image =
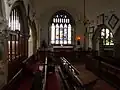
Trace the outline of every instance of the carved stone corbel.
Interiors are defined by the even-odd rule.
[[[7,3],[9,7],[13,4],[13,0],[7,0]]]
[[[7,81],[8,73],[8,57],[7,59],[8,53],[8,37],[9,33],[8,30],[9,32],[8,27],[4,27],[6,28],[0,32],[0,40],[1,48],[3,48],[3,53],[2,51],[3,55],[2,53],[2,59],[5,65],[4,68],[4,74],[5,84],[7,84],[8,80]]]
[[[5,30],[7,27],[8,29],[7,21],[4,17],[0,17],[0,31]]]

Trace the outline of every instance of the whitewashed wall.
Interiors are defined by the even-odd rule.
[[[4,15],[3,15],[4,17],[2,17],[2,19],[0,18],[0,22],[2,22],[3,24],[2,25],[0,24],[0,29],[2,29],[3,30],[5,27],[7,27],[8,24],[8,19],[9,19],[10,13],[13,6],[15,4],[16,1],[18,1],[18,0],[2,0],[2,6],[3,7],[2,9],[4,13]],[[35,11],[34,11],[34,8],[33,9],[32,2],[30,2],[29,0],[23,0],[23,2],[26,10],[26,15],[28,11],[28,3],[30,5],[30,15],[29,16],[30,16],[31,21],[35,21],[36,24],[36,28],[37,30],[36,31],[38,31],[39,30],[39,27],[38,27],[39,26],[39,22],[37,21],[36,17],[33,17],[33,14]],[[5,19],[5,22],[3,23],[2,19]],[[37,44],[37,47],[39,47],[41,45]],[[32,45],[30,45],[32,49],[33,47]],[[40,39],[39,40],[37,40],[39,42]],[[5,23],[5,25],[3,25]],[[37,36],[39,36],[39,34]],[[30,39],[33,40],[33,39]],[[30,41],[33,42],[33,41]],[[3,28],[3,29],[2,29]]]
[[[27,11],[27,6],[28,2],[31,6],[30,7],[32,8],[30,12],[31,12],[31,20],[35,20],[37,22],[36,27],[37,25],[37,38],[38,36],[37,43],[37,47],[41,46],[40,45],[40,40],[41,42],[44,38],[48,43],[48,23],[52,15],[57,11],[62,9],[67,11],[72,15],[76,22],[76,35],[81,37],[81,46],[83,46],[84,42],[84,36],[85,28],[82,22],[83,21],[84,5],[83,0],[76,0],[72,1],[68,0],[64,1],[66,0],[38,0],[24,0],[24,2],[26,9],[26,13]],[[120,1],[118,0],[86,0],[86,14],[87,18],[91,21],[92,20],[96,21],[96,16],[102,13],[106,13],[106,15],[111,15],[111,11],[116,11],[114,12],[120,19],[120,11],[119,13],[120,4],[119,6]],[[4,0],[5,7],[5,11],[6,19],[8,20],[10,12],[12,6],[16,0],[10,0],[10,3],[13,4],[9,7],[7,2],[8,0]],[[114,34],[116,31],[116,30],[120,24],[119,22],[113,31]],[[35,18],[32,17],[32,13],[35,12],[36,12]],[[80,19],[80,23],[79,21]],[[43,31],[40,31],[41,30]]]

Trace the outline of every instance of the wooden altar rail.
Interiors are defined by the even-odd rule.
[[[67,58],[67,59],[72,61],[73,60],[74,61],[80,59],[78,60],[83,61],[81,60],[86,61],[84,60],[85,58],[85,57],[88,52],[84,51],[58,51],[60,52],[54,51],[50,51],[48,52],[52,54],[50,55],[53,55],[55,57],[63,57]],[[77,59],[77,58],[78,58],[79,59]]]
[[[86,68],[90,70],[94,73],[98,75],[100,77],[106,81],[114,87],[119,89],[120,87],[120,82],[119,84],[120,78],[120,61],[117,60],[113,58],[109,57],[105,57],[95,56],[95,57],[90,55],[86,56],[88,57],[88,60],[86,60]]]

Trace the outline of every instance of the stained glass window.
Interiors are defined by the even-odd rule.
[[[68,28],[68,44],[71,44],[71,25],[69,23]]]
[[[60,24],[60,44],[63,44],[63,38],[64,40],[63,35],[63,31],[64,27],[63,29],[63,24]],[[63,19],[62,18],[62,20],[63,20]]]
[[[112,32],[108,29],[104,29],[104,27],[101,31],[101,39],[103,39],[103,45],[114,45],[113,40],[113,36]]]
[[[67,28],[67,24],[64,24],[64,44],[67,44],[68,36]]]
[[[55,27],[54,23],[52,23],[51,30],[52,30],[51,33],[51,43],[54,44],[55,42]]]
[[[8,57],[9,61],[16,60],[16,58],[20,57],[23,53],[24,52],[20,52],[20,49],[21,47],[24,48],[25,51],[23,40],[22,40],[20,41],[21,38],[20,37],[21,26],[22,22],[23,22],[21,18],[21,14],[19,8],[18,7],[14,7],[11,12],[8,21],[9,19],[8,25],[10,29],[10,31],[14,32],[13,33],[9,33],[8,46]],[[22,45],[20,47],[20,42],[22,41]],[[17,33],[18,32],[20,33]],[[13,34],[14,33],[16,34]]]
[[[9,24],[8,24],[11,30],[16,31],[14,30],[19,30],[20,32],[20,15],[18,9],[14,8],[16,9],[13,9],[10,15],[9,20]]]
[[[60,25],[56,24],[56,30],[55,28],[56,34],[56,40],[55,38],[56,43],[54,44],[59,44],[59,26]]]
[[[70,17],[64,13],[59,13],[55,15],[52,19],[51,26],[51,31],[50,29],[51,33],[51,38],[50,41],[51,39],[51,44],[72,44],[72,26]]]

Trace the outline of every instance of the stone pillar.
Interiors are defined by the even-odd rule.
[[[31,35],[26,34],[24,35],[25,43],[24,41],[25,45],[24,47],[25,51],[25,56],[28,57],[28,40],[30,36]]]
[[[116,58],[120,58],[120,41],[114,41],[114,57]]]
[[[7,30],[3,30],[0,34],[0,44],[3,51],[1,53],[2,57],[1,60],[3,60],[4,66],[4,80],[5,84],[7,84],[8,70],[8,31]]]

